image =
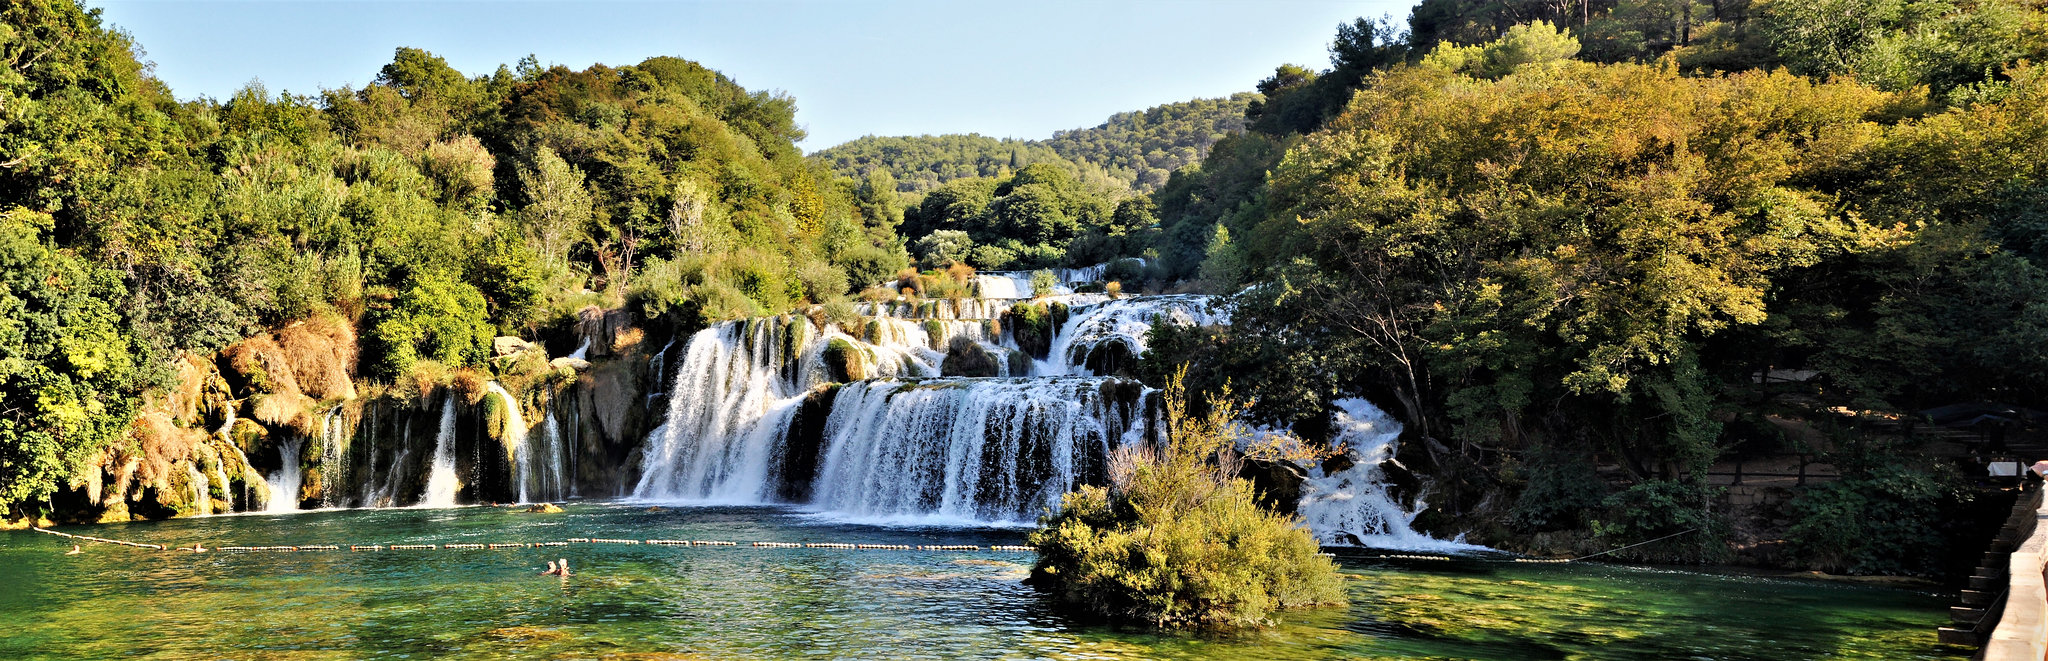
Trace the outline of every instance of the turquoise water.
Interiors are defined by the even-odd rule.
[[[881,551],[589,545],[542,549],[190,554],[87,544],[83,555],[67,556],[71,541],[25,531],[0,533],[0,658],[284,659],[1053,658],[1891,659],[1954,658],[1959,652],[1934,642],[1949,601],[1940,595],[1889,588],[1584,564],[1542,565],[1471,559],[1441,562],[1375,560],[1366,552],[1339,555],[1351,586],[1352,606],[1291,613],[1269,630],[1235,635],[1163,635],[1091,625],[1068,617],[1022,584],[1030,553]],[[346,511],[236,516],[68,528],[69,532],[176,546],[534,542],[586,537],[980,545],[1021,543],[1022,530],[889,528],[837,523],[778,508],[684,508],[653,512],[642,506],[583,504],[553,516],[487,508]],[[565,579],[537,576],[546,559],[568,557],[577,575]]]

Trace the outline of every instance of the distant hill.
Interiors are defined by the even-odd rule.
[[[1119,113],[1097,127],[1059,132],[1051,139],[1043,142],[1059,155],[1073,161],[1098,166],[1143,192],[1149,192],[1163,185],[1171,172],[1183,166],[1198,163],[1205,157],[1210,146],[1230,133],[1242,131],[1245,125],[1245,110],[1249,103],[1260,98],[1259,94],[1246,92],[1226,98],[1204,99],[1161,105],[1143,111]]]
[[[1260,97],[1255,93],[1240,93],[1227,98],[1199,99],[1113,115],[1100,126],[1058,132],[1051,139],[1034,141],[996,138],[977,134],[929,136],[867,136],[812,154],[841,175],[859,177],[874,169],[885,169],[897,179],[899,192],[921,195],[951,180],[979,177],[996,177],[1031,164],[1047,163],[1066,171],[1087,185],[1124,187],[1147,193],[1164,184],[1170,171],[1202,160],[1212,145],[1227,134],[1243,130],[1245,106]]]

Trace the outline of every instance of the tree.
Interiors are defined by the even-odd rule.
[[[122,436],[134,409],[135,382],[134,348],[121,329],[121,315],[114,305],[127,295],[118,274],[47,246],[40,235],[53,225],[50,216],[16,207],[0,213],[0,510],[19,515],[25,506],[45,500],[100,451]]]
[[[519,169],[519,180],[529,203],[521,210],[528,234],[538,245],[543,259],[553,262],[564,257],[569,246],[585,236],[585,228],[593,219],[591,194],[585,187],[585,178],[582,172],[562,159],[550,147],[538,147],[533,156],[533,167]]]
[[[705,194],[695,182],[688,179],[678,179],[673,192],[670,211],[667,217],[667,224],[678,253],[703,253],[710,246],[702,220],[708,201]]]
[[[940,230],[926,235],[914,242],[914,250],[919,256],[919,265],[927,269],[942,268],[955,263],[968,263],[975,244],[971,237],[965,232],[957,230]]]

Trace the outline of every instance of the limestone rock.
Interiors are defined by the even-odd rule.
[[[590,361],[571,357],[562,357],[553,359],[549,364],[553,369],[567,369],[575,371],[583,371],[589,369],[591,365]]]
[[[495,356],[510,356],[532,350],[535,345],[518,337],[510,336],[501,336],[493,339],[492,345]]]
[[[551,503],[539,503],[526,508],[524,512],[531,513],[542,513],[546,514],[563,513],[564,509]]]

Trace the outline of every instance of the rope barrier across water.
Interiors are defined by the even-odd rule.
[[[627,539],[583,537],[559,541],[492,543],[405,544],[353,544],[346,546],[350,552],[364,552],[414,550],[495,550],[570,546],[574,544],[592,544],[647,545],[677,547],[713,546],[722,547],[741,547],[740,542],[716,540]],[[977,545],[923,545],[822,542],[786,542],[756,541],[746,545],[752,548],[923,551],[982,551],[984,547]],[[237,553],[266,552],[339,551],[342,545],[326,544],[295,546],[223,546],[211,550]],[[33,526],[34,531],[75,539],[162,551],[167,549],[163,545],[131,542],[59,532]],[[1008,552],[1035,552],[1035,547],[1021,545],[990,545],[986,550]],[[183,550],[202,549],[197,546]]]
[[[577,544],[646,545],[672,547],[747,547],[763,549],[875,550],[945,552],[975,551],[1012,552],[1035,552],[1036,548],[1026,545],[964,545],[934,544],[924,545],[823,542],[796,542],[756,541],[744,544],[733,541],[716,540],[634,539],[579,537],[559,541],[490,543],[408,544],[353,544],[346,547],[353,552],[420,550],[496,550],[571,546]],[[343,547],[329,544],[294,546],[224,546],[212,550],[237,553],[273,552],[336,551]],[[75,539],[162,551],[167,549],[163,545],[132,542],[65,533],[32,526],[34,531]],[[1689,530],[1683,532],[1574,559],[1516,558],[1512,562],[1563,564],[1660,541],[1695,531]],[[1385,560],[1450,561],[1457,558],[1444,555],[1380,554],[1369,557]],[[1335,557],[1330,553],[1318,553],[1326,557]]]

